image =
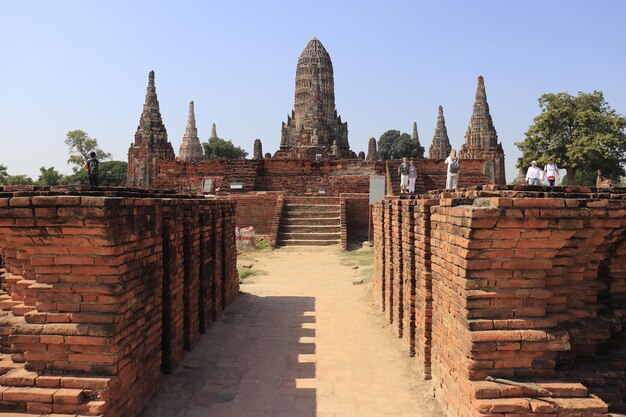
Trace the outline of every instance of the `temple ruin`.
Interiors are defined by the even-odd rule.
[[[328,53],[319,40],[313,38],[307,45],[299,57],[296,70],[294,109],[288,119],[282,126],[280,148],[275,154],[274,158],[291,159],[313,159],[331,156],[349,158],[355,158],[355,154],[350,149],[348,141],[348,132],[347,123],[342,121],[335,108],[334,78],[332,62]],[[331,148],[334,144],[337,148],[334,153]]]

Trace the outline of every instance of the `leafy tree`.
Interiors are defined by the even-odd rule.
[[[381,136],[378,143],[377,151],[379,158],[383,160],[392,159],[399,159],[404,157],[411,158],[423,158],[424,154],[424,148],[418,141],[414,141],[409,134],[401,132],[397,130],[389,130],[384,133]]]
[[[128,164],[126,161],[106,161],[99,164],[99,184],[106,186],[120,186],[124,184],[126,180],[127,176]]]
[[[3,185],[6,180],[7,176],[8,178],[7,167],[1,164],[0,165],[0,185]]]
[[[245,150],[233,144],[231,140],[227,140],[219,138],[210,138],[207,142],[203,143],[204,153],[204,160],[211,161],[217,159],[240,159],[244,158],[249,154]]]
[[[552,158],[559,168],[566,168],[568,182],[581,181],[588,181],[593,172],[594,181],[598,170],[601,170],[604,177],[616,180],[625,174],[623,165],[626,160],[626,118],[613,110],[605,100],[601,91],[590,93],[579,92],[578,96],[573,96],[567,93],[545,94],[539,98],[540,113],[529,128],[523,141],[515,144],[524,154],[518,159],[517,167],[526,170],[532,160],[537,160],[540,165],[545,165],[547,159]],[[576,175],[580,171],[585,174]]]
[[[124,161],[107,161],[99,163],[99,184],[105,186],[122,186],[126,180],[128,163]],[[88,182],[87,178],[87,174],[84,170],[80,170],[72,175],[64,177],[61,181],[61,184],[66,185],[76,185],[85,184]]]
[[[34,185],[34,182],[31,177],[29,177],[25,175],[8,175],[5,180],[5,185]]]
[[[65,143],[69,148],[68,164],[74,165],[72,168],[75,173],[81,170],[92,151],[96,152],[96,156],[100,161],[111,158],[111,154],[104,151],[98,147],[97,139],[88,137],[87,132],[80,130],[73,130],[67,132]]]
[[[41,173],[38,179],[37,183],[40,185],[47,185],[51,186],[58,185],[63,176],[62,174],[61,174],[52,167],[49,168],[41,167],[40,170]]]

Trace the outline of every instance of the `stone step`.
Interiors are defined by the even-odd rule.
[[[279,233],[341,233],[341,229],[339,224],[335,225],[315,225],[307,224],[305,225],[281,225],[279,229]]]
[[[340,215],[339,211],[333,212],[314,212],[294,211],[288,212],[290,211],[283,211],[283,218],[322,218],[329,219],[327,218],[339,219]]]
[[[12,300],[5,300],[0,302],[0,309],[4,310],[5,311],[11,311],[12,307],[16,306],[17,305],[23,305],[22,301],[15,301],[11,299]]]
[[[309,217],[305,218],[287,218],[283,217],[281,220],[281,225],[307,225],[330,226],[340,226],[340,217],[320,218]]]
[[[16,305],[12,306],[11,311],[15,316],[24,316],[25,314],[36,310],[36,307],[32,306],[27,306],[23,303],[21,303]]]
[[[531,396],[535,393],[531,390],[512,385],[486,381],[474,381],[472,384],[474,388],[474,396],[479,399],[500,398],[513,398],[523,396]],[[552,382],[522,381],[518,381],[531,383],[552,393],[551,398],[583,398],[587,397],[589,393],[587,388],[583,384],[576,382],[564,382],[556,381]]]
[[[473,405],[477,413],[474,415],[496,415],[500,416],[509,415],[531,415],[530,411],[532,410],[533,414],[548,415],[561,415],[565,416],[576,415],[605,415],[608,411],[608,407],[605,402],[598,398],[593,396],[582,398],[546,398],[542,397],[538,398],[523,397],[507,398],[485,399],[478,399],[473,401]]]
[[[279,241],[279,246],[327,246],[338,244],[338,245],[342,242],[339,240],[286,240],[284,241]]]
[[[277,235],[279,240],[317,240],[315,241],[324,240],[341,240],[341,232],[331,233],[285,233],[281,232]]]
[[[83,416],[97,416],[101,415],[108,410],[109,404],[107,401],[92,399],[93,392],[80,389],[62,388],[28,387],[0,386],[2,392],[3,408],[14,411],[21,411],[25,407],[30,412],[69,414],[79,414]]]

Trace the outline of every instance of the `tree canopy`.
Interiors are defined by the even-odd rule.
[[[515,144],[523,152],[517,163],[517,168],[525,170],[533,159],[543,166],[551,157],[559,168],[566,168],[568,182],[579,181],[589,182],[588,177],[594,177],[599,169],[604,177],[616,180],[625,174],[624,167],[626,160],[626,118],[613,110],[605,100],[602,92],[596,91],[590,93],[579,92],[576,97],[567,93],[545,94],[539,98],[540,114],[536,117],[526,133],[523,141]]]
[[[72,169],[75,173],[81,170],[92,151],[96,152],[96,156],[100,161],[111,158],[111,154],[104,151],[98,147],[97,139],[89,137],[87,132],[80,130],[73,130],[67,132],[65,143],[68,147],[70,156],[68,158],[67,163],[73,165]]]
[[[8,175],[5,180],[5,181],[4,185],[34,185],[35,183],[32,179],[32,178],[25,175]]]
[[[413,140],[410,135],[406,133],[402,133],[398,130],[389,130],[382,134],[378,142],[377,151],[378,155],[381,160],[394,159],[399,159],[404,157],[411,158],[423,158],[424,154],[424,148],[419,142],[419,140]]]
[[[100,186],[122,186],[126,180],[128,163],[124,161],[117,161],[107,161],[99,163],[99,172],[98,177]],[[61,178],[61,184],[68,185],[83,184],[87,184],[87,174],[84,170],[80,170],[72,175]]]
[[[208,141],[203,143],[204,155],[204,160],[211,161],[217,159],[240,159],[245,158],[249,153],[240,147],[234,145],[231,140],[227,140],[220,138],[210,138]]]
[[[45,185],[54,186],[59,184],[61,179],[62,179],[63,175],[61,174],[52,167],[49,168],[41,167],[40,170],[41,173],[37,181],[38,185]]]

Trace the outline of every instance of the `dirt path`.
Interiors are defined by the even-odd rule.
[[[421,379],[419,371],[385,324],[382,315],[372,306],[369,285],[352,285],[356,272],[349,266],[341,265],[337,248],[283,248],[272,252],[252,254],[253,269],[264,270],[267,274],[247,278],[241,288],[243,293],[227,311],[223,320],[216,323],[197,345],[174,375],[166,377],[163,389],[142,416],[169,417],[375,417],[438,417],[443,415],[432,396],[432,386]]]

